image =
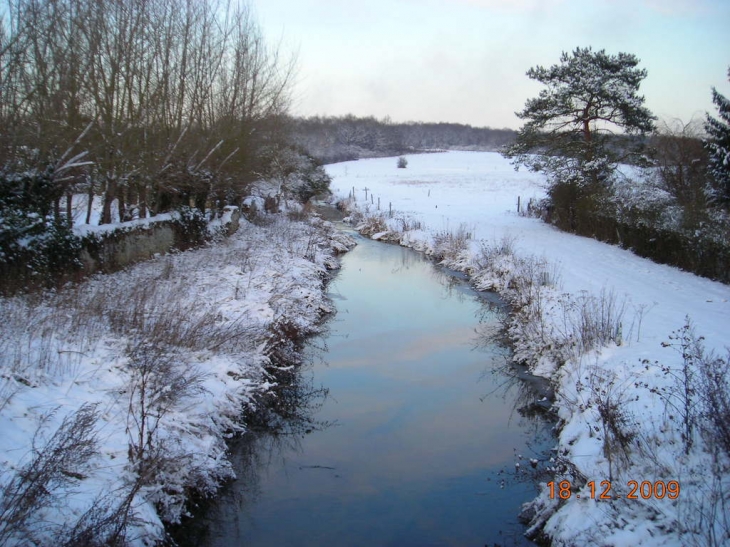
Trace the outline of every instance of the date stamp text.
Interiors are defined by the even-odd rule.
[[[680,486],[678,481],[636,481],[632,480],[627,483],[628,494],[624,498],[629,499],[662,499],[667,498],[672,500],[678,499],[680,492]],[[586,482],[590,499],[607,500],[619,498],[612,494],[612,481],[604,480],[597,485],[595,481]],[[571,498],[574,494],[570,481],[564,480],[557,483],[553,481],[547,483],[550,499],[558,498],[566,500]],[[575,494],[577,498],[581,498],[581,494]]]

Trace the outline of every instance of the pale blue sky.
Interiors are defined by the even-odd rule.
[[[531,66],[557,64],[561,52],[587,46],[613,53],[623,51],[637,55],[649,73],[641,88],[648,106],[659,118],[690,120],[692,116],[714,111],[710,96],[711,85],[730,96],[727,72],[730,61],[730,0],[273,0],[252,0],[253,9],[268,41],[274,43],[281,39],[285,50],[299,52],[294,114],[308,115],[358,115],[389,116],[395,121],[447,121],[499,127],[519,128],[521,121],[513,114],[541,88],[524,75]]]

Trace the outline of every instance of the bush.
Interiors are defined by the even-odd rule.
[[[300,201],[305,202],[314,197],[326,195],[329,193],[331,178],[326,172],[323,167],[312,162],[307,167],[300,175],[303,183],[297,188],[296,193],[297,197]]]
[[[705,277],[727,283],[730,279],[730,215],[717,208],[709,208],[692,212],[676,204],[674,198],[666,192],[630,181],[621,185],[615,185],[612,189],[594,193],[579,192],[578,188],[567,185],[554,186],[550,191],[550,198],[532,206],[531,215],[538,216],[561,229],[619,246],[656,262],[672,265]],[[688,213],[696,220],[701,219],[700,223],[687,222]]]
[[[300,201],[305,202],[314,197],[328,195],[331,179],[318,161],[305,152],[295,148],[274,146],[266,149],[262,152],[263,162],[268,165],[261,174],[264,179],[274,182],[278,189],[278,193],[284,197],[294,197]]]
[[[89,470],[89,462],[98,452],[96,425],[99,414],[96,405],[85,404],[76,412],[66,417],[52,436],[43,443],[39,442],[43,435],[45,422],[51,415],[46,415],[34,437],[31,455],[28,462],[18,469],[9,480],[0,485],[0,544],[38,544],[44,542],[39,536],[49,524],[42,521],[42,510],[51,504],[60,502],[69,489],[84,479]]]
[[[208,238],[207,221],[204,214],[199,209],[186,206],[177,209],[178,215],[173,224],[176,234],[176,245],[178,249],[185,250],[196,246],[204,242]]]
[[[73,233],[66,219],[54,216],[52,212],[55,196],[52,170],[48,169],[42,172],[28,172],[20,174],[0,173],[0,275],[2,279],[2,288],[5,292],[37,285],[50,286],[59,279],[59,274],[74,272],[82,266],[80,261],[81,241]]]
[[[462,223],[456,231],[446,230],[434,234],[433,239],[433,256],[439,261],[453,262],[459,260],[462,254],[468,250],[469,240],[473,237],[466,224]]]
[[[406,158],[402,156],[398,158],[397,165],[398,168],[406,168],[408,163]]]

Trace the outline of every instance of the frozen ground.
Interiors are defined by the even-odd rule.
[[[49,293],[0,299],[0,432],[0,545],[78,545],[91,538],[108,542],[124,537],[124,544],[149,545],[163,536],[162,519],[175,522],[181,515],[191,487],[210,495],[232,473],[226,451],[225,438],[245,428],[240,415],[262,395],[273,396],[274,380],[267,368],[276,363],[276,355],[294,361],[298,354],[282,333],[304,335],[316,331],[322,315],[332,311],[323,288],[327,270],[338,267],[335,255],[353,242],[322,221],[293,222],[283,216],[257,226],[242,220],[240,230],[226,241],[202,249],[167,255],[110,275],[98,275],[79,285]]]
[[[518,195],[524,207],[530,197],[543,198],[542,176],[517,171],[497,153],[450,152],[408,156],[408,168],[398,170],[395,158],[372,159],[328,165],[337,197],[348,200],[364,228],[367,223],[376,238],[391,239],[435,254],[438,246],[461,235],[472,237],[454,253],[441,255],[449,265],[471,273],[475,284],[496,289],[516,303],[514,275],[520,270],[541,270],[541,286],[521,290],[532,295],[528,323],[512,324],[511,333],[518,355],[529,362],[534,372],[552,379],[557,389],[556,407],[562,422],[556,457],[545,465],[558,468],[557,478],[571,481],[572,491],[566,503],[551,499],[547,487],[533,505],[538,510],[534,523],[547,520],[544,528],[557,545],[730,545],[728,455],[717,455],[714,444],[692,429],[693,446],[687,451],[683,433],[702,405],[682,397],[687,371],[692,382],[700,376],[695,362],[685,369],[679,340],[669,340],[672,333],[681,329],[689,318],[707,354],[727,355],[730,329],[730,287],[636,256],[628,251],[590,239],[561,232],[536,219],[519,216],[516,212]],[[608,316],[616,330],[598,347],[575,351],[575,333],[587,308]],[[682,493],[674,500],[652,494],[628,500],[632,482],[679,481]],[[584,483],[611,481],[611,501],[595,500]],[[562,368],[552,354],[569,359]],[[612,418],[606,427],[606,411]]]

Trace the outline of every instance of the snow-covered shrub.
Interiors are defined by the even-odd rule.
[[[633,442],[637,435],[636,419],[627,412],[626,387],[626,378],[620,378],[614,373],[604,371],[597,366],[591,373],[590,397],[586,405],[587,408],[593,408],[597,414],[602,431],[603,453],[608,463],[608,478],[610,482],[617,479],[621,471],[630,467],[632,459],[632,452],[635,446]]]
[[[402,215],[395,218],[398,228],[401,233],[405,233],[410,231],[414,231],[423,230],[424,227],[422,222],[420,220],[406,216]]]
[[[33,445],[29,460],[0,486],[0,545],[19,544],[48,544],[49,537],[54,537],[59,545],[64,542],[57,540],[63,536],[62,524],[44,522],[44,513],[50,506],[62,503],[67,491],[83,480],[90,470],[89,462],[98,452],[98,441],[95,429],[99,412],[94,404],[85,404],[79,410],[64,418],[60,426],[49,438],[46,434],[45,423],[51,415],[43,417],[33,439]]]
[[[208,224],[205,215],[197,208],[184,206],[177,209],[177,215],[173,222],[178,237],[176,237],[176,245],[178,249],[183,250],[199,245],[207,239],[208,235]]]
[[[319,162],[305,152],[289,147],[272,146],[263,150],[262,155],[267,166],[261,175],[264,179],[269,180],[275,185],[275,196],[293,197],[303,202],[315,197],[328,195],[331,179]]]
[[[635,253],[661,263],[670,264],[703,276],[723,281],[730,281],[730,270],[726,267],[730,260],[730,214],[718,207],[698,208],[696,194],[696,183],[690,205],[684,205],[667,189],[660,170],[654,168],[645,170],[625,167],[626,173],[616,178],[611,188],[585,198],[575,198],[578,205],[567,215],[548,200],[539,205],[539,216],[561,228],[629,249]],[[563,187],[560,192],[568,192],[571,188]]]
[[[4,290],[13,290],[30,286],[53,284],[64,273],[69,273],[81,267],[79,257],[81,246],[80,239],[74,235],[65,218],[53,216],[54,184],[51,169],[41,172],[33,171],[20,174],[0,173],[0,276]]]
[[[483,245],[475,257],[470,272],[475,285],[481,290],[494,290],[512,307],[512,313],[508,326],[508,334],[513,344],[515,362],[523,363],[533,370],[546,367],[552,371],[572,359],[579,359],[581,355],[611,343],[622,344],[622,325],[626,303],[610,291],[603,291],[597,296],[584,293],[574,296],[560,292],[560,272],[544,258],[532,256],[521,256],[515,252],[513,238],[505,237],[501,241]]]
[[[717,446],[725,453],[726,457],[730,459],[730,354],[723,357],[708,355],[703,351],[701,354],[702,358],[700,369],[701,383],[705,397],[706,415],[710,425],[708,442]]]
[[[671,379],[670,384],[655,392],[664,400],[668,412],[680,417],[682,429],[681,435],[685,453],[689,454],[696,440],[695,435],[698,430],[707,444],[724,453],[730,465],[730,355],[723,358],[705,350],[702,336],[697,335],[691,321],[688,317],[683,327],[672,333],[663,345],[675,348],[682,355],[682,365],[678,368],[661,366],[663,374]]]
[[[642,385],[664,403],[666,415],[670,417],[662,426],[665,431],[674,429],[681,442],[676,443],[680,452],[675,451],[672,458],[667,462],[668,474],[675,477],[684,476],[682,491],[687,509],[683,517],[682,525],[687,536],[686,545],[725,545],[730,537],[730,525],[727,508],[730,503],[730,414],[730,354],[720,357],[706,350],[702,336],[698,335],[691,320],[687,318],[683,327],[675,331],[663,345],[674,348],[682,356],[679,365],[666,365],[659,362],[651,363],[646,359],[642,362],[647,370],[657,366],[667,381],[653,385]]]
[[[264,212],[265,210],[265,201],[263,197],[250,195],[244,198],[241,204],[241,211],[244,218],[250,222],[256,223]]]
[[[51,281],[61,272],[71,271],[81,267],[79,256],[81,248],[81,241],[71,230],[66,223],[54,220],[50,215],[42,219],[36,218],[30,220],[22,237],[15,241],[17,246],[11,260],[22,261],[26,259],[26,266],[30,271],[30,276],[39,276]]]
[[[169,414],[179,412],[185,404],[191,404],[203,390],[204,374],[181,353],[172,348],[140,339],[128,349],[128,410],[126,428],[129,441],[129,464],[135,475],[138,486],[144,488],[147,499],[154,503],[163,519],[170,522],[176,522],[182,513],[187,499],[187,489],[201,482],[192,477],[196,474],[194,458],[183,449],[177,447],[161,434]]]
[[[296,189],[296,195],[300,201],[305,202],[314,197],[320,197],[329,194],[329,189],[331,181],[331,177],[326,172],[323,167],[315,162],[312,158],[308,159],[301,174],[302,184]]]
[[[579,354],[584,354],[594,349],[606,346],[611,342],[621,345],[622,341],[622,323],[626,305],[625,300],[620,301],[614,292],[602,290],[599,295],[582,294],[572,299],[571,303],[566,305],[567,310],[574,313],[566,314],[566,324],[569,328],[566,338],[579,341]]]
[[[438,261],[457,262],[468,249],[468,243],[472,235],[467,225],[461,224],[457,230],[444,230],[433,235],[433,249],[432,254]]]
[[[403,156],[402,156],[398,158],[397,163],[397,167],[400,168],[406,168],[408,164],[408,163],[407,159]]]
[[[384,213],[362,216],[357,224],[356,228],[361,234],[370,236],[378,234],[383,234],[389,232],[387,220]],[[351,218],[357,221],[357,214]],[[382,240],[382,237],[377,238]]]

